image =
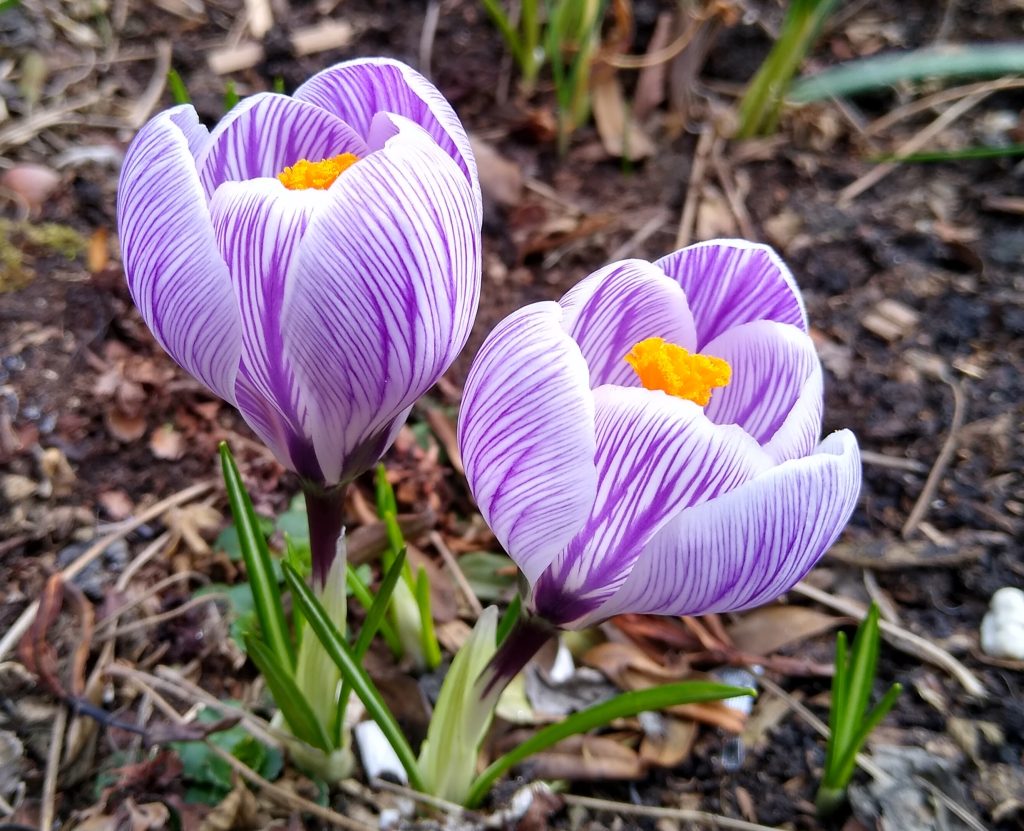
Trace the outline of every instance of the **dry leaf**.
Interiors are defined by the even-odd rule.
[[[105,269],[109,262],[109,247],[108,243],[109,233],[107,227],[100,227],[92,234],[89,241],[87,251],[87,267],[91,273],[97,274]]]
[[[617,75],[612,71],[595,71],[591,92],[591,103],[595,122],[605,151],[613,157],[634,160],[641,160],[654,154],[656,149],[653,142],[636,122],[630,113]]]
[[[556,745],[551,749],[533,756],[523,764],[532,779],[566,779],[578,781],[611,779],[620,780],[640,779],[644,774],[644,766],[636,751],[609,737],[587,735],[572,737]]]
[[[17,165],[5,171],[0,178],[0,187],[16,194],[28,205],[30,210],[34,213],[39,210],[60,183],[61,179],[59,174],[50,168],[40,165],[27,163]]]
[[[502,155],[489,143],[476,136],[471,136],[470,141],[477,165],[480,184],[483,195],[506,207],[516,207],[521,201],[523,185],[523,176],[520,166]]]
[[[144,436],[147,428],[146,419],[141,415],[131,416],[127,415],[116,407],[109,407],[105,414],[104,420],[107,431],[115,439],[125,444],[137,441]]]
[[[599,670],[621,687],[625,678],[630,671],[636,671],[651,680],[650,686],[654,683],[667,683],[681,680],[690,672],[687,666],[668,666],[650,658],[633,644],[606,642],[587,651],[581,660],[584,664]]]
[[[641,718],[641,723],[645,729],[645,735],[640,747],[639,755],[642,762],[649,767],[674,768],[681,764],[690,754],[698,732],[698,725],[694,722],[660,714],[648,714],[656,717],[657,725],[654,729],[648,729],[648,723],[655,720]]]
[[[125,519],[133,513],[134,505],[131,499],[125,491],[119,490],[102,491],[96,499],[111,520],[118,521]]]
[[[737,649],[750,654],[767,656],[788,645],[794,644],[831,630],[845,623],[846,619],[833,616],[807,607],[795,606],[772,606],[744,614],[739,620],[728,628],[729,635]]]

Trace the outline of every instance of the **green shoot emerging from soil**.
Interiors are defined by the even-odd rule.
[[[777,125],[785,94],[794,75],[819,34],[825,21],[840,0],[791,0],[787,10],[781,33],[765,61],[755,75],[739,106],[739,126],[736,134],[737,138],[748,138],[773,132]]]
[[[852,647],[848,653],[845,633],[840,632],[837,637],[829,726],[830,730],[824,774],[818,791],[816,803],[819,816],[824,817],[835,813],[845,802],[846,790],[855,768],[857,755],[868,737],[894,705],[903,687],[898,683],[894,684],[872,710],[867,710],[877,667],[880,640],[878,607],[873,602],[865,619],[858,628]]]

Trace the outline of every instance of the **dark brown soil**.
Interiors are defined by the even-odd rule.
[[[835,595],[865,601],[863,552],[884,552],[869,570],[905,627],[959,657],[990,692],[986,700],[970,699],[955,679],[917,657],[884,646],[877,692],[899,679],[907,689],[876,741],[948,753],[980,827],[1024,828],[1024,793],[996,789],[991,771],[1006,767],[1024,779],[1024,677],[1020,666],[998,666],[979,653],[978,627],[992,593],[1004,585],[1024,586],[1024,443],[1024,232],[1021,225],[1024,174],[1014,158],[903,165],[847,204],[839,192],[936,117],[934,111],[866,139],[862,126],[912,100],[910,88],[792,113],[773,141],[722,144],[723,163],[739,190],[754,235],[779,247],[801,285],[827,374],[825,431],[850,427],[868,452],[862,500],[837,553],[818,567],[811,581]],[[296,485],[252,440],[241,418],[215,402],[161,353],[129,302],[113,236],[117,156],[131,137],[124,115],[152,81],[154,43],[165,38],[201,117],[214,122],[223,110],[224,81],[206,68],[207,55],[236,29],[241,2],[161,3],[169,7],[205,6],[205,14],[173,13],[148,3],[127,0],[95,15],[72,11],[98,41],[69,35],[57,3],[23,4],[0,14],[0,61],[45,55],[48,72],[36,111],[102,89],[102,99],[21,142],[2,146],[4,167],[29,162],[51,165],[75,147],[92,153],[60,169],[60,185],[27,221],[68,226],[81,236],[71,259],[13,229],[0,244],[23,252],[19,281],[0,297],[0,466],[6,475],[44,483],[43,450],[56,449],[68,461],[74,477],[51,476],[51,492],[22,493],[12,483],[0,495],[0,633],[11,625],[53,572],[71,560],[67,548],[106,524],[217,473],[216,444],[229,438],[260,508],[282,511]],[[580,129],[563,159],[545,125],[553,124],[551,89],[519,98],[500,39],[472,0],[444,0],[432,52],[432,77],[476,135],[484,138],[531,183],[514,204],[500,204],[486,193],[484,299],[470,345],[432,401],[450,406],[482,336],[504,315],[523,303],[556,297],[613,255],[655,258],[672,250],[687,187],[699,188],[698,225],[729,236],[744,231],[713,175],[689,180],[698,135],[732,100],[727,91],[752,76],[771,43],[760,24],[724,28],[699,79],[700,102],[681,121],[660,108],[647,124],[658,152],[632,164],[608,157],[593,126]],[[686,806],[790,828],[817,828],[812,805],[825,745],[805,722],[789,715],[733,770],[722,767],[728,736],[707,727],[683,764],[634,783],[575,784],[572,792],[649,805]],[[241,94],[272,87],[279,77],[290,90],[315,70],[343,58],[381,53],[418,63],[424,6],[399,0],[347,0],[342,3],[290,3],[285,26],[291,31],[320,21],[322,6],[357,32],[349,46],[295,59],[282,29],[267,35],[265,61],[233,76]],[[880,49],[930,45],[943,15],[929,1],[895,5],[871,1],[843,10],[812,56],[811,69]],[[452,536],[472,507],[454,469],[429,464],[408,440],[391,454],[404,510],[436,509],[441,530]],[[177,620],[153,636],[175,641],[164,662],[197,660],[197,675],[210,690],[244,699],[251,675],[233,673],[223,655],[187,639],[204,625],[198,613]],[[1004,41],[1020,35],[1024,9],[1008,0],[944,5],[952,41]],[[994,93],[928,147],[978,143],[1008,119],[1008,136],[1020,142],[1024,90]],[[954,412],[953,384],[963,392],[965,413],[951,458],[910,541],[929,540],[943,565],[906,561],[902,530],[949,435]],[[116,731],[95,749],[91,768],[73,771],[57,805],[61,819],[96,802],[95,774],[126,739]],[[187,563],[161,563],[145,576],[149,584],[189,566],[217,580],[237,579],[229,564],[193,553]],[[30,744],[24,771],[30,818],[40,796],[45,759]],[[632,53],[642,54],[661,6],[637,0]],[[827,679],[773,674],[772,678],[807,702],[828,691]],[[25,119],[30,109],[23,89],[6,68],[0,84],[13,119]],[[547,819],[553,827],[613,827],[611,815],[560,812]],[[830,662],[831,633],[782,650],[794,658]],[[962,721],[996,725],[965,750],[950,725]],[[895,301],[909,316],[891,332],[873,322],[881,304]],[[165,454],[155,434],[166,424],[181,437],[180,453]],[[161,526],[157,520],[127,540],[135,554]],[[0,193],[0,216],[19,221],[19,203]],[[754,17],[778,25],[778,10],[745,3]],[[621,816],[614,827],[681,827]],[[100,579],[114,579],[126,564],[108,556]],[[184,590],[161,596],[165,609],[189,599]],[[513,94],[499,102],[494,92],[505,85]],[[632,241],[653,219],[654,231]]]

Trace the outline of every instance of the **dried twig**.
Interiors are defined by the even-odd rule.
[[[894,647],[943,669],[955,678],[970,695],[982,698],[987,697],[987,690],[979,679],[965,666],[947,651],[942,649],[929,641],[901,627],[883,620],[879,622],[882,634]],[[791,591],[842,613],[862,620],[868,612],[861,603],[846,598],[836,597],[801,581]]]
[[[202,482],[193,485],[149,507],[132,520],[122,525],[115,531],[99,539],[61,572],[64,580],[70,580],[106,551],[110,545],[126,536],[140,526],[159,516],[169,509],[192,500],[204,494],[213,487],[213,482]],[[0,641],[0,661],[18,641],[29,627],[39,608],[39,601],[34,601],[21,614]]]
[[[709,827],[734,831],[772,831],[771,827],[698,810],[673,808],[631,804],[564,793],[561,798],[568,804],[621,815],[627,814],[687,822]]]
[[[987,97],[999,89],[998,82],[993,82],[986,87],[964,98],[951,106],[930,124],[900,146],[895,153],[897,157],[909,155],[922,149],[945,129]],[[875,165],[870,171],[840,191],[837,201],[839,207],[846,207],[857,197],[871,188],[887,176],[899,166],[899,162],[888,162]]]
[[[433,50],[440,13],[440,0],[428,0],[423,23],[419,45],[419,69],[426,77],[430,77]]]
[[[700,194],[703,184],[707,162],[717,137],[713,127],[708,126],[702,131],[696,145],[684,203],[680,218],[676,240],[676,248],[682,248],[689,244],[692,240]]]
[[[41,800],[39,826],[40,831],[51,831],[54,822],[57,787],[60,765],[68,716],[67,708],[59,705],[55,717],[47,757],[46,768]]]
[[[731,212],[735,219],[744,238],[752,241],[758,239],[750,214],[736,184],[732,170],[722,154],[722,142],[715,142],[711,148],[710,159],[716,175],[721,185]]]
[[[937,106],[961,99],[978,92],[986,91],[995,84],[999,90],[1014,89],[1024,87],[1024,78],[1004,78],[997,81],[984,81],[945,89],[911,102],[895,109],[872,122],[864,128],[864,134],[869,137],[877,135],[901,121],[929,110]]]
[[[949,432],[926,480],[921,492],[901,530],[901,536],[905,539],[911,537],[926,514],[944,473],[953,457],[966,414],[966,398],[960,383],[949,376],[948,372],[942,372],[939,377],[952,389],[954,400],[954,410]]]
[[[453,554],[439,533],[431,530],[429,537],[431,543],[441,556],[471,609],[477,619],[483,612],[483,608],[475,593]]]
[[[209,751],[231,767],[237,773],[251,784],[255,785],[264,793],[289,809],[312,815],[334,826],[352,831],[375,831],[374,826],[351,819],[337,812],[306,799],[264,778],[231,754],[207,740],[203,741]],[[137,677],[128,680],[142,693],[147,693],[155,704],[166,716],[179,725],[187,724],[187,720],[154,689]]]

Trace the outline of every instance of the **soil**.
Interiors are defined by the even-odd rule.
[[[475,1],[442,0],[429,73],[472,132],[500,156],[492,175],[528,185],[503,201],[485,189],[484,290],[471,344],[388,457],[403,511],[434,510],[446,539],[463,534],[473,506],[435,428],[433,457],[419,444],[431,409],[450,420],[475,349],[496,321],[525,302],[555,298],[612,257],[656,258],[672,250],[687,189],[698,193],[695,238],[750,235],[776,245],[797,276],[826,372],[825,432],[849,427],[867,452],[861,502],[838,547],[811,575],[810,582],[836,596],[867,602],[870,589],[888,603],[901,625],[961,659],[989,692],[985,699],[970,697],[953,677],[915,655],[883,647],[876,693],[901,680],[906,690],[872,745],[926,749],[959,785],[955,800],[981,828],[1024,828],[1024,676],[1021,665],[987,659],[978,648],[978,626],[995,589],[1024,585],[1024,446],[1020,438],[1024,412],[1024,168],[1013,157],[902,165],[850,201],[840,193],[933,120],[938,110],[904,118],[872,137],[866,126],[939,86],[907,87],[789,112],[775,138],[720,144],[721,168],[692,177],[701,134],[720,122],[769,49],[781,15],[775,4],[743,3],[743,21],[723,27],[692,89],[694,105],[682,113],[671,98],[644,121],[656,152],[641,162],[610,157],[592,124],[578,129],[564,158],[553,141],[553,93],[544,83],[530,98],[520,94],[500,38]],[[0,12],[0,82],[11,118],[0,122],[4,169],[35,162],[58,170],[57,187],[39,206],[0,190],[4,254],[0,306],[0,601],[0,633],[10,627],[55,571],[68,564],[90,538],[150,504],[218,474],[216,443],[229,439],[260,511],[280,513],[297,485],[254,440],[237,414],[211,397],[162,353],[132,307],[120,268],[114,216],[118,161],[132,134],[127,115],[153,82],[157,45],[164,40],[202,118],[212,124],[223,112],[224,80],[206,68],[209,52],[239,39],[241,1],[107,3],[24,3]],[[744,751],[741,765],[722,765],[733,737],[705,726],[686,760],[634,782],[602,781],[572,784],[571,792],[626,803],[694,808],[783,828],[817,829],[812,806],[825,743],[792,712]],[[400,0],[272,4],[280,23],[265,37],[265,60],[232,75],[239,94],[296,84],[335,60],[378,53],[420,63],[425,7]],[[1015,2],[886,4],[868,0],[839,11],[805,65],[806,72],[877,50],[929,46],[942,28],[955,41],[1004,41],[1020,36],[1024,8]],[[130,643],[123,660],[183,665],[216,695],[252,701],[253,670],[238,670],[230,650],[210,647],[209,620],[197,609],[154,630],[149,644]],[[1004,88],[936,136],[927,149],[1022,139],[1024,91]],[[122,730],[104,729],[87,760],[64,774],[56,816],[69,829],[98,804],[97,776],[131,743]],[[183,547],[139,573],[145,586],[187,569],[218,582],[239,580],[237,567],[215,552]],[[24,734],[25,724],[0,716],[0,729],[13,731],[25,745],[18,822],[38,822],[46,748]],[[101,613],[110,583],[170,520],[164,515],[130,534],[122,553],[108,551],[85,592]],[[621,813],[561,808],[525,827],[685,827]],[[292,55],[286,34],[329,18],[350,23],[355,34],[346,46],[301,57]],[[829,679],[769,669],[768,675],[823,716]],[[676,6],[635,0],[631,54],[644,54],[658,15]],[[782,656],[825,666],[832,660],[830,632],[780,648]],[[954,448],[912,529],[903,530],[953,429]],[[159,611],[177,608],[192,595],[179,584],[159,593]],[[142,718],[121,691],[105,704],[129,721]],[[49,121],[32,118],[90,94],[96,99]],[[874,828],[866,796],[845,826]],[[41,60],[46,72],[33,97],[29,66]],[[26,140],[10,140],[9,124],[35,124]],[[671,650],[663,639],[636,637],[645,649]],[[366,520],[356,496],[349,505],[353,527]],[[101,815],[115,816],[123,803],[108,794]],[[137,783],[125,791],[141,805],[150,793]],[[724,192],[731,185],[739,195],[739,212]],[[636,73],[619,72],[630,95]],[[338,796],[334,804],[351,811],[352,797]],[[371,499],[368,478],[356,488]],[[171,103],[165,90],[153,110]]]

